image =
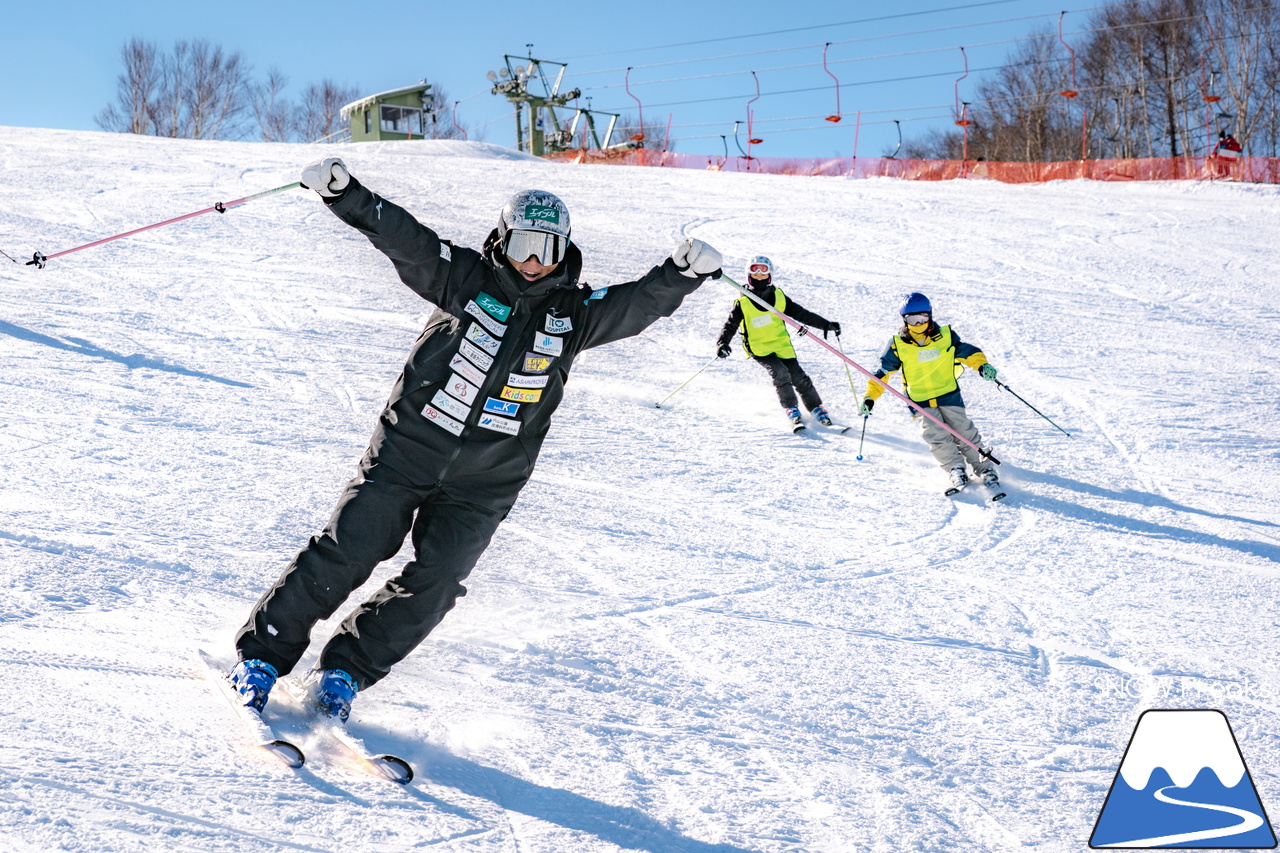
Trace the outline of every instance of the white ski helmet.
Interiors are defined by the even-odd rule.
[[[773,270],[773,264],[768,256],[758,255],[752,258],[747,265],[746,270],[748,279],[753,272],[759,273],[759,270],[753,270],[754,267],[763,265],[766,268],[762,271],[771,277]]]

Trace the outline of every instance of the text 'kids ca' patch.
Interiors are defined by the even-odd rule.
[[[1156,848],[1245,849],[1276,848],[1277,842],[1227,718],[1218,710],[1145,710],[1138,720],[1088,844],[1092,849]]]
[[[509,386],[505,386],[499,396],[503,399],[511,401],[532,403],[540,400],[543,391],[539,389],[529,389],[513,388]]]

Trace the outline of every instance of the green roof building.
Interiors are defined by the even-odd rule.
[[[424,80],[415,85],[371,95],[341,107],[342,118],[349,119],[351,142],[420,139],[424,137],[433,102],[430,85]]]

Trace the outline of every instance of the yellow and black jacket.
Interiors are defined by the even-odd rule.
[[[906,327],[893,337],[881,357],[880,367],[875,376],[886,381],[901,369],[905,393],[911,400],[931,406],[964,406],[957,380],[958,371],[956,365],[963,364],[976,371],[988,362],[985,354],[977,346],[963,342],[950,326],[940,326],[932,322],[922,338],[917,339]],[[868,381],[866,396],[874,401],[885,392],[881,382]]]

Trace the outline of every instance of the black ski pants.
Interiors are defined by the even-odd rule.
[[[797,393],[809,412],[823,403],[811,379],[801,366],[796,358],[785,358],[773,353],[763,356],[753,356],[754,360],[761,365],[769,372],[780,402],[785,409],[797,406]]]
[[[408,535],[412,536],[415,558],[345,619],[321,652],[318,668],[346,670],[364,690],[382,678],[429,634],[466,591],[463,584],[506,513],[450,498],[441,488],[416,485],[402,474],[366,457],[356,478],[347,485],[326,528],[303,549],[258,603],[235,639],[240,659],[263,659],[284,675],[293,669],[308,648],[312,626],[331,616],[356,588],[366,582],[376,565],[396,555]]]

